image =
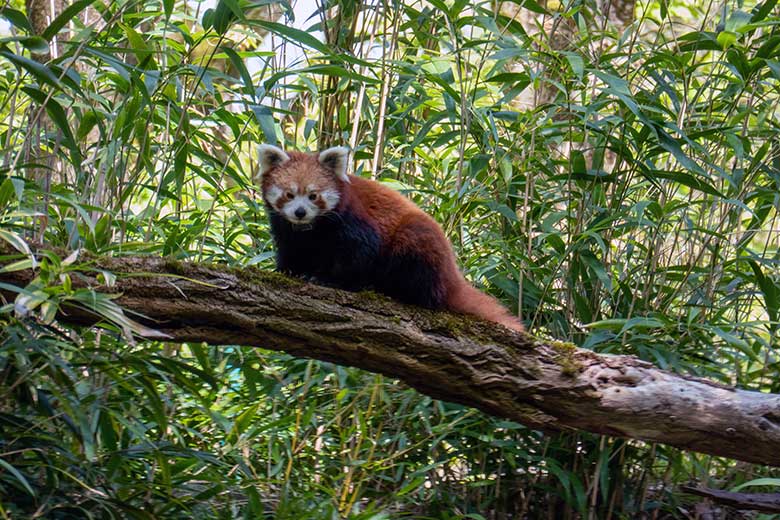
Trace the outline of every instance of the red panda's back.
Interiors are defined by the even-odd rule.
[[[474,315],[499,323],[516,330],[523,330],[521,323],[493,298],[470,285],[463,277],[458,266],[452,246],[439,225],[435,220],[398,192],[377,182],[352,176],[350,184],[345,186],[345,202],[354,211],[362,215],[376,230],[380,236],[383,253],[397,255],[412,255],[423,259],[435,271],[438,282],[437,286],[445,307],[453,311]]]
[[[345,190],[349,204],[353,210],[364,214],[368,221],[375,225],[382,239],[388,239],[394,235],[399,226],[410,219],[418,218],[431,221],[435,226],[435,221],[404,196],[392,189],[378,182],[354,176],[350,176],[350,185],[345,186]]]
[[[381,240],[385,254],[422,258],[435,271],[446,300],[457,292],[456,288],[465,283],[458,267],[452,245],[437,222],[408,199],[394,190],[375,181],[353,177],[349,186],[351,205],[364,215],[376,228]]]

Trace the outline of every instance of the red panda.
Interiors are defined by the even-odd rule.
[[[259,180],[276,250],[277,270],[288,274],[305,277],[319,283],[354,291],[372,289],[403,302],[434,309],[443,309],[479,317],[519,331],[523,330],[522,324],[494,299],[471,286],[461,274],[451,245],[438,224],[408,199],[380,183],[347,174],[348,149],[336,146],[317,153],[287,152],[277,147],[265,144],[259,146]]]

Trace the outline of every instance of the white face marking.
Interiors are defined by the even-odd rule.
[[[338,191],[334,190],[324,190],[320,193],[321,199],[325,202],[326,210],[329,211],[335,208],[338,203],[340,199],[340,195]]]
[[[298,185],[294,183],[285,188],[273,184],[267,188],[264,195],[265,199],[272,207],[277,208],[280,214],[291,223],[298,225],[305,225],[310,223],[319,216],[334,209],[340,201],[340,192],[335,189],[326,189],[320,192],[316,191],[317,185],[311,184],[306,186],[307,190],[305,194],[297,194]],[[313,201],[309,198],[313,195],[318,195]],[[292,200],[287,196],[293,196]]]
[[[288,221],[294,224],[307,224],[314,220],[319,214],[319,209],[308,197],[308,195],[298,195],[288,202],[285,203],[282,209],[282,213]]]
[[[283,190],[276,186],[272,186],[268,188],[268,189],[265,195],[266,200],[270,205],[274,206],[283,194]]]

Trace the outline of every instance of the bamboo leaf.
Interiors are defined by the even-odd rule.
[[[65,143],[70,150],[72,159],[75,164],[81,163],[81,152],[75,140],[68,121],[67,115],[62,107],[52,96],[48,96],[38,89],[30,87],[23,87],[23,91],[27,93],[34,100],[45,107],[46,111],[57,126],[63,133]]]
[[[310,33],[291,27],[279,23],[262,20],[249,20],[247,23],[251,26],[255,26],[272,32],[284,38],[293,43],[300,45],[309,47],[320,52],[325,55],[332,55],[330,48]]]
[[[694,176],[690,174],[680,171],[670,171],[653,170],[642,173],[651,180],[657,178],[671,180],[688,187],[708,194],[724,198],[726,197],[710,183],[706,182],[703,178]]]
[[[775,323],[774,327],[777,327],[778,318],[780,313],[780,288],[771,278],[766,276],[756,260],[748,259],[748,263],[753,271],[755,280],[761,291],[764,297],[765,305],[768,314],[771,321]]]
[[[48,66],[39,63],[22,56],[16,54],[0,48],[0,56],[4,57],[16,65],[26,70],[42,83],[46,83],[53,87],[58,88],[60,87],[60,80],[56,77]]]
[[[11,24],[31,34],[33,31],[32,27],[28,19],[24,13],[10,7],[2,7],[0,10],[0,16],[5,17]]]
[[[7,462],[0,457],[0,465],[7,470],[30,496],[35,497],[37,496],[35,492],[27,480],[17,469]]]
[[[41,35],[44,38],[49,41],[66,25],[82,11],[96,0],[77,0],[64,9],[61,14],[57,16]]]

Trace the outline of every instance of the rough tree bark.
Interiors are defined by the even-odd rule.
[[[430,396],[475,407],[491,415],[508,418],[542,430],[579,430],[664,443],[685,449],[780,467],[780,395],[744,391],[701,379],[669,373],[631,356],[601,355],[563,343],[541,340],[473,319],[401,305],[373,293],[353,293],[317,286],[264,271],[181,263],[149,256],[95,260],[96,271],[70,275],[75,286],[89,286],[98,291],[121,294],[116,301],[134,317],[170,337],[169,341],[256,346],[360,368],[394,377]],[[0,274],[0,281],[22,287],[34,277],[30,269]],[[118,277],[114,287],[104,287],[97,280],[97,268],[114,272]],[[67,310],[60,317],[65,321],[84,323],[90,319],[82,312]]]
[[[717,503],[729,506],[741,510],[752,510],[770,513],[780,513],[780,493],[749,493],[731,492],[708,488],[698,488],[690,486],[681,486],[681,490],[687,493],[708,498]]]

